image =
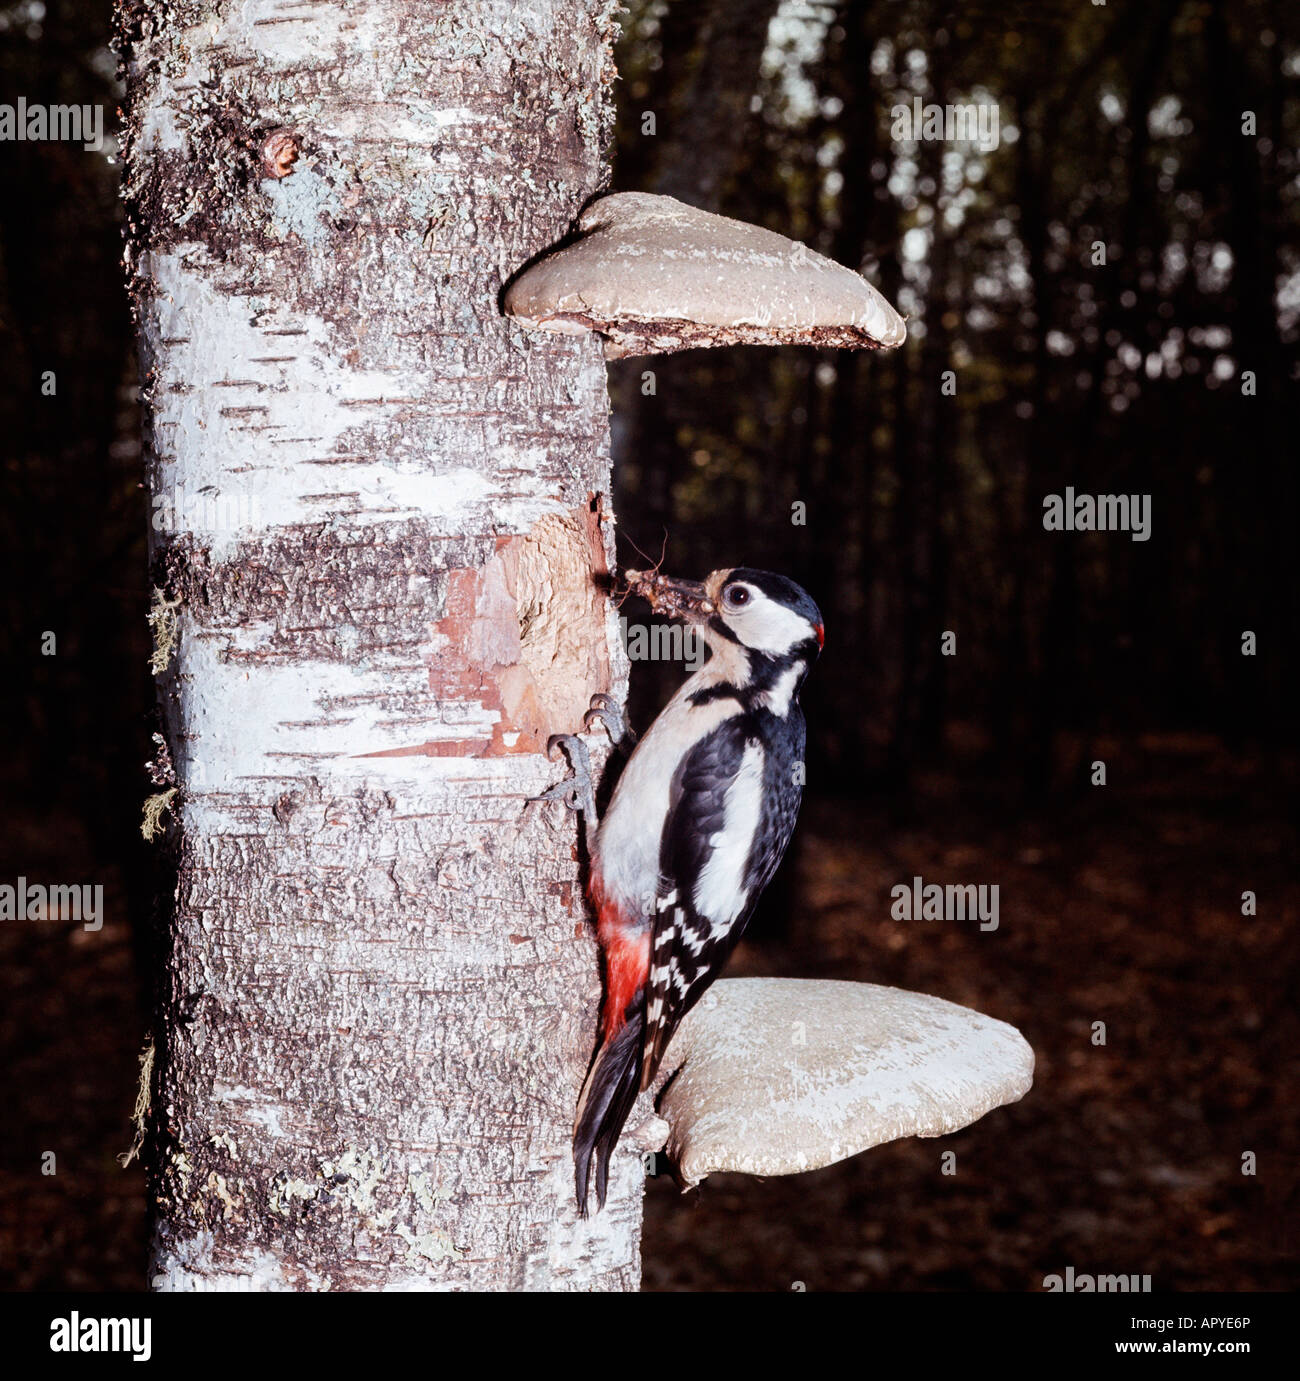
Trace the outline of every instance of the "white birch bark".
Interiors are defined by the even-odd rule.
[[[593,691],[624,688],[615,618],[596,582],[611,560],[606,381],[597,338],[534,338],[498,315],[507,274],[558,237],[602,180],[614,6],[604,0],[171,0],[126,0],[128,266],[137,293],[150,418],[149,485],[179,510],[153,539],[154,584],[168,607],[157,623],[165,727],[179,785],[169,842],[177,873],[166,916],[154,1121],[155,1289],[636,1288],[642,1171],[631,1149],[617,1157],[607,1210],[584,1224],[574,1212],[569,1141],[574,1102],[593,1039],[599,968],[581,897],[574,816],[524,801],[563,771],[540,755],[548,732],[575,729]],[[294,131],[302,152],[289,177],[261,177],[261,142],[278,126]],[[201,493],[233,503],[241,521],[220,531],[184,505]]]

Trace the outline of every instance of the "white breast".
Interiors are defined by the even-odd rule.
[[[669,807],[672,778],[686,751],[736,711],[734,699],[716,699],[699,706],[690,705],[690,696],[715,683],[720,674],[712,662],[689,679],[679,689],[635,749],[622,774],[600,826],[596,844],[602,887],[628,916],[652,917],[658,887],[661,838]]]

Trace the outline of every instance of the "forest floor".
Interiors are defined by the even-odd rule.
[[[1289,774],[1277,760],[1234,761],[1213,739],[1161,736],[1097,755],[1130,764],[1137,788],[1102,787],[1048,817],[1008,820],[940,778],[921,783],[916,815],[928,828],[900,828],[881,812],[813,805],[803,821],[794,892],[801,902],[784,936],[763,933],[736,953],[730,973],[861,980],[938,995],[1019,1027],[1036,1053],[1035,1086],[1024,1099],[947,1138],[896,1142],[812,1173],[767,1179],[719,1174],[683,1196],[668,1175],[650,1181],[645,1222],[644,1287],[653,1290],[923,1290],[1038,1290],[1052,1273],[1149,1274],[1155,1291],[1283,1289],[1300,1284],[1300,1196],[1296,1172],[1300,1111],[1295,1088],[1300,960]],[[1000,925],[983,933],[976,922],[891,920],[890,888],[919,875],[927,882],[999,884]],[[1257,893],[1258,915],[1242,916],[1242,892]],[[944,1151],[956,1152],[956,1174],[940,1172]],[[1095,1022],[1105,1022],[1105,1046],[1092,1043]],[[1242,1174],[1245,1153],[1255,1154],[1255,1174]]]
[[[1295,1088],[1300,960],[1289,764],[1230,756],[1212,739],[1144,739],[1106,756],[1128,762],[1130,787],[1113,784],[1035,818],[1010,815],[940,776],[920,782],[909,826],[884,811],[809,801],[787,885],[793,905],[785,928],[762,916],[728,972],[861,980],[935,994],[1013,1023],[1037,1055],[1035,1088],[1022,1100],[943,1140],[903,1140],[810,1174],[767,1179],[719,1174],[684,1196],[666,1175],[650,1181],[645,1212],[644,1287],[653,1290],[971,1290],[1038,1290],[1049,1273],[1150,1274],[1154,1290],[1295,1288],[1300,1247],[1295,1151],[1300,1142],[1300,1099]],[[142,1285],[147,1235],[141,1166],[121,1169],[145,1025],[119,884],[105,867],[107,923],[98,935],[60,924],[56,943],[33,926],[0,925],[0,1058],[9,1081],[0,1154],[0,1289],[137,1289]],[[999,885],[1000,927],[981,933],[977,923],[891,920],[890,888],[919,875],[927,881]],[[29,876],[64,877],[75,838],[52,839],[22,822],[17,805],[0,824]],[[57,1174],[42,1175],[32,1149],[55,1152]],[[1258,915],[1241,915],[1241,893],[1257,893]],[[941,1152],[956,1152],[956,1175],[941,1174]],[[1093,1023],[1105,1022],[1106,1045],[1093,1044]],[[1242,1174],[1244,1153],[1255,1154],[1256,1174]]]

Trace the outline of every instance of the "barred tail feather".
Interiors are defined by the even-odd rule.
[[[574,1136],[574,1153],[577,1202],[584,1217],[587,1212],[588,1190],[593,1154],[595,1159],[595,1185],[598,1207],[603,1208],[606,1196],[609,1160],[640,1090],[642,1046],[644,1034],[644,995],[642,991],[626,1011],[626,1020],[610,1035],[603,1040],[587,1076],[579,1101]]]

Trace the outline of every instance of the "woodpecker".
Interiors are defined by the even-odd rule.
[[[639,1092],[650,1086],[676,1027],[722,970],[789,844],[802,794],[805,725],[798,701],[800,688],[825,639],[821,613],[802,588],[781,575],[742,567],[716,571],[699,583],[628,571],[629,590],[647,599],[654,611],[698,627],[712,657],[680,687],[629,757],[597,828],[586,746],[576,736],[558,735],[547,747],[564,747],[575,774],[545,795],[585,812],[590,859],[588,889],[603,955],[605,986],[597,1048],[579,1099],[573,1142],[577,1204],[585,1217],[593,1160],[597,1204],[605,1205],[609,1160]],[[623,738],[622,722],[610,697],[596,696],[586,720],[601,719],[617,743]]]

